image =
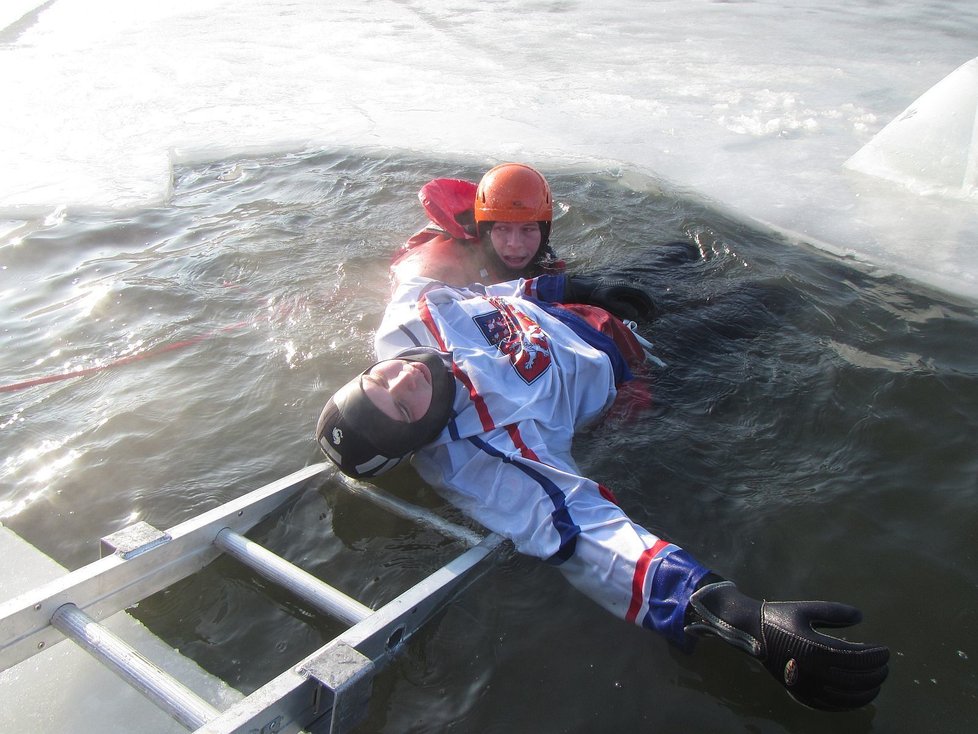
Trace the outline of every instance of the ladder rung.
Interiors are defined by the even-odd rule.
[[[314,671],[321,669],[339,646],[351,648],[375,663],[378,669],[450,598],[464,588],[486,568],[480,564],[499,550],[502,538],[491,533],[477,546],[469,549],[322,647],[305,660],[287,670],[204,726],[196,734],[242,734],[271,731],[294,726],[308,726],[327,713],[335,702],[321,701],[314,696]],[[317,725],[311,730],[322,731]]]
[[[361,717],[374,673],[451,597],[486,569],[482,562],[497,550],[502,539],[490,533],[487,537],[334,471],[333,476],[346,489],[384,509],[466,544],[470,549],[376,611],[368,607],[241,534],[301,489],[305,481],[332,468],[325,464],[312,465],[161,533],[143,522],[102,540],[109,556],[0,605],[0,667],[5,668],[67,636],[189,730],[226,733],[290,730],[315,722],[342,729]],[[200,569],[218,555],[221,550],[266,578],[351,627],[297,667],[286,671],[223,714],[97,622],[101,619]]]
[[[60,607],[51,618],[51,624],[152,701],[186,728],[192,730],[196,729],[220,716],[220,712],[192,691],[150,662],[125,642],[87,615],[73,604],[69,603]]]
[[[72,603],[95,620],[100,620],[124,609],[198,571],[220,554],[212,542],[219,531],[226,526],[243,533],[306,486],[306,481],[331,469],[326,462],[307,467],[166,530],[167,542],[155,543],[145,552],[133,554],[114,553],[14,598],[0,603],[0,669],[5,669],[60,641],[61,635],[49,625],[50,616],[63,604]]]
[[[268,579],[306,600],[320,610],[331,614],[349,625],[354,625],[372,614],[373,610],[256,543],[225,527],[214,540],[216,546]]]

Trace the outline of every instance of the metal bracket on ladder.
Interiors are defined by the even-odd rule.
[[[5,669],[66,638],[70,638],[189,729],[201,734],[306,731],[342,734],[364,717],[374,676],[393,655],[434,613],[485,569],[484,561],[497,551],[503,539],[493,534],[484,537],[333,471],[333,477],[347,489],[395,513],[435,529],[470,546],[468,550],[378,610],[369,608],[241,535],[304,488],[308,480],[333,468],[318,463],[163,532],[141,522],[101,540],[104,558],[0,605],[0,669]],[[223,551],[266,578],[290,590],[318,610],[352,625],[347,631],[224,712],[219,712],[102,627],[99,621],[197,571],[215,559]]]
[[[311,658],[307,659],[299,670],[319,683],[314,705],[317,712],[330,712],[330,725],[328,730],[332,732],[347,731],[362,719],[365,714],[371,693],[375,666],[372,660],[344,642],[339,642],[324,649]]]

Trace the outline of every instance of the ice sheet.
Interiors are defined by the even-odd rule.
[[[175,0],[164,5],[105,0],[56,0],[43,5],[16,2],[0,19],[13,23],[0,33],[0,96],[8,113],[0,118],[0,215],[40,216],[61,206],[136,207],[167,197],[171,162],[259,151],[351,146],[427,150],[437,157],[467,156],[493,163],[510,157],[546,166],[581,163],[630,169],[689,188],[729,208],[844,253],[958,293],[978,296],[978,207],[973,190],[939,190],[846,168],[844,164],[923,93],[977,54],[978,10],[966,0],[939,3],[801,2],[654,2],[565,3],[506,0],[485,4],[430,0],[380,1],[341,5],[302,0],[278,4],[249,0]],[[934,117],[975,115],[951,99]],[[945,154],[921,138],[920,162]],[[960,147],[973,161],[974,143]]]

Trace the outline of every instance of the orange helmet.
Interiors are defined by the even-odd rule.
[[[474,211],[477,225],[487,222],[516,222],[533,221],[551,223],[553,216],[552,198],[549,185],[543,176],[531,166],[515,163],[506,163],[494,167],[484,175],[477,188]]]

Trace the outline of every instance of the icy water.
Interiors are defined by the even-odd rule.
[[[888,643],[893,653],[890,679],[873,708],[840,716],[812,712],[793,703],[757,665],[722,646],[703,642],[694,655],[681,654],[653,635],[615,620],[568,586],[554,568],[511,554],[420,634],[377,680],[364,732],[571,732],[640,731],[863,732],[971,732],[978,717],[978,522],[978,307],[752,227],[693,197],[623,168],[546,168],[558,206],[554,243],[573,271],[625,275],[654,293],[662,314],[641,328],[668,366],[651,375],[657,408],[634,423],[609,421],[579,438],[575,452],[583,469],[614,489],[625,509],[758,597],[823,597],[856,604],[866,617],[851,637]],[[0,520],[70,569],[97,559],[99,538],[139,519],[164,529],[321,458],[311,436],[320,408],[330,392],[371,361],[371,338],[387,298],[389,253],[425,221],[415,193],[432,176],[478,177],[494,161],[436,159],[396,152],[356,153],[338,149],[225,160],[177,168],[169,202],[133,211],[61,211],[41,223],[8,227],[0,242],[3,330],[0,357]],[[134,613],[158,635],[247,693],[340,632],[340,627],[223,559],[197,576],[142,603]],[[461,551],[456,544],[355,501],[329,479],[256,529],[252,536],[374,607],[382,604]],[[410,473],[384,478],[384,488],[456,519],[458,515]],[[702,257],[669,259],[675,241],[687,242]],[[38,380],[88,369],[77,379]]]

